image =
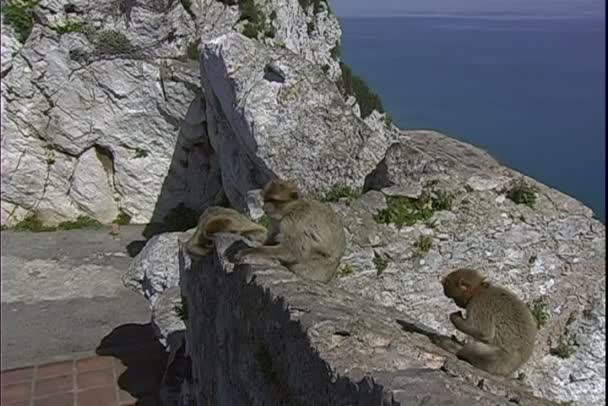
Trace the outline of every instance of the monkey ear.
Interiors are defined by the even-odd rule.
[[[471,288],[471,284],[463,278],[461,278],[463,277],[459,278],[458,283],[459,288],[463,290],[468,290]]]

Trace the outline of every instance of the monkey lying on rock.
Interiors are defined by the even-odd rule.
[[[450,320],[456,328],[470,337],[466,343],[459,342],[454,336],[449,337],[425,331],[409,323],[398,321],[404,329],[427,335],[433,343],[480,369],[496,375],[509,376],[526,362],[532,355],[537,333],[537,325],[533,315],[525,303],[505,288],[492,285],[473,269],[459,269],[448,274],[442,281],[445,296],[453,300],[457,306],[466,309],[466,319],[460,311],[449,314]]]
[[[190,255],[201,256],[205,256],[211,252],[212,243],[211,239],[213,235],[220,232],[237,234],[259,243],[264,243],[267,238],[267,229],[261,225],[254,222],[244,215],[233,209],[215,206],[206,209],[199,218],[198,224],[195,232],[186,244],[186,248]]]
[[[273,180],[266,184],[263,190],[264,208],[265,213],[276,223],[277,233],[273,239],[277,244],[244,249],[238,252],[233,259],[240,263],[251,261],[256,257],[277,260],[294,273],[304,278],[326,283],[335,277],[341,259],[346,249],[346,240],[343,226],[331,207],[316,200],[302,198],[296,186],[291,182],[280,180]]]

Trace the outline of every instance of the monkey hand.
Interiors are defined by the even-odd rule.
[[[450,321],[455,325],[460,322],[463,321],[463,316],[461,311],[457,311],[450,314],[449,317]]]

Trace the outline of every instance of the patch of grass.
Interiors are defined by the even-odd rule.
[[[50,157],[47,157],[47,165],[54,165],[56,163],[56,159],[52,156],[48,156]]]
[[[536,194],[539,190],[535,187],[529,185],[522,180],[511,187],[505,196],[517,204],[524,204],[532,208],[533,208],[536,202]]]
[[[345,63],[341,62],[340,63],[342,74],[337,83],[339,88],[344,95],[353,95],[356,99],[360,108],[362,118],[366,118],[375,110],[381,113],[385,111],[380,96],[371,90],[365,81],[360,77],[352,73],[350,66]]]
[[[549,353],[560,358],[565,359],[570,357],[577,351],[578,344],[575,339],[564,337],[566,336],[561,336],[558,343],[557,347],[550,348]]]
[[[73,32],[82,32],[84,27],[85,23],[81,21],[71,20],[67,20],[63,22],[52,27],[53,30],[61,34]]]
[[[111,55],[128,53],[132,52],[134,48],[129,39],[121,32],[113,30],[102,30],[95,34],[94,42],[96,51],[100,54]]]
[[[382,255],[383,256],[375,254],[373,261],[375,267],[376,267],[377,271],[377,275],[380,275],[387,268],[389,261],[389,260],[386,256]]]
[[[342,264],[339,269],[338,272],[338,276],[340,277],[344,277],[350,275],[354,273],[354,268],[349,264]]]
[[[259,368],[263,375],[267,381],[274,385],[278,385],[279,381],[277,372],[274,368],[273,363],[272,356],[267,346],[259,344],[255,350],[254,357]]]
[[[90,217],[86,216],[79,216],[76,220],[72,221],[61,222],[56,229],[63,230],[87,229],[92,228],[98,228],[102,226],[98,221]]]
[[[173,310],[178,317],[183,321],[185,322],[189,319],[188,308],[188,304],[187,300],[183,295],[181,298],[181,303],[174,305]]]
[[[451,210],[453,201],[453,195],[447,192],[441,191],[437,191],[433,193],[435,193],[436,197],[432,199],[432,206],[433,210],[438,211],[447,210]]]
[[[123,211],[121,209],[120,211],[116,218],[112,223],[115,224],[122,225],[126,225],[130,224],[131,218],[132,217]]]
[[[56,231],[56,227],[44,225],[39,218],[36,212],[30,214],[23,219],[15,225],[14,230],[17,231],[45,232]]]
[[[355,200],[360,196],[360,192],[348,186],[340,184],[336,184],[329,190],[322,195],[321,201],[326,202],[336,202],[343,198],[347,200],[347,205],[350,205],[351,202]]]
[[[417,249],[415,256],[418,257],[422,257],[426,255],[430,250],[432,246],[433,239],[432,236],[426,235],[422,235],[424,236],[420,236],[418,240],[414,243],[414,247]]]
[[[34,9],[40,0],[12,0],[2,4],[1,10],[5,23],[9,25],[14,29],[18,39],[21,43],[25,43],[31,32],[34,25]]]
[[[196,227],[199,215],[196,211],[190,208],[186,207],[184,203],[180,203],[177,207],[171,209],[164,219],[163,224],[165,232],[184,231]]]
[[[138,148],[135,150],[135,154],[134,157],[137,158],[144,158],[148,156],[149,154],[149,152],[148,151],[143,149]]]
[[[547,304],[542,301],[542,299],[537,299],[527,306],[531,309],[530,310],[535,318],[539,329],[543,327],[547,322],[550,318],[550,314],[547,307]]]

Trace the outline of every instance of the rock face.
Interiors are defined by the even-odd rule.
[[[159,1],[148,4],[126,1],[41,0],[35,7],[36,23],[23,46],[10,26],[2,27],[2,225],[13,225],[32,211],[46,223],[53,224],[85,215],[108,224],[122,212],[130,216],[133,223],[160,222],[170,210],[182,203],[198,211],[209,205],[224,202],[218,158],[208,138],[206,103],[217,96],[213,94],[204,96],[199,77],[199,45],[224,34],[249,31],[255,25],[259,42],[242,41],[241,48],[250,52],[241,64],[249,66],[248,72],[264,67],[251,65],[272,55],[285,54],[284,66],[293,67],[306,60],[303,70],[325,78],[321,83],[337,80],[340,74],[336,51],[341,33],[338,22],[325,2],[270,0],[255,1],[256,25],[244,17],[250,12],[235,4],[217,0],[201,0],[189,2]],[[239,128],[236,136],[252,141],[253,116],[237,117],[258,111],[220,111],[249,128]],[[240,74],[241,84],[251,86],[259,77],[246,78]],[[282,48],[256,56],[251,53],[265,48]],[[333,133],[314,133],[315,138],[332,139]],[[327,101],[315,101],[328,107],[334,95],[326,93]],[[229,137],[214,124],[213,135]],[[286,137],[262,131],[261,137]],[[328,130],[332,123],[320,126],[316,130]],[[293,106],[287,106],[285,112],[295,113]],[[215,124],[222,118],[209,117]]]

